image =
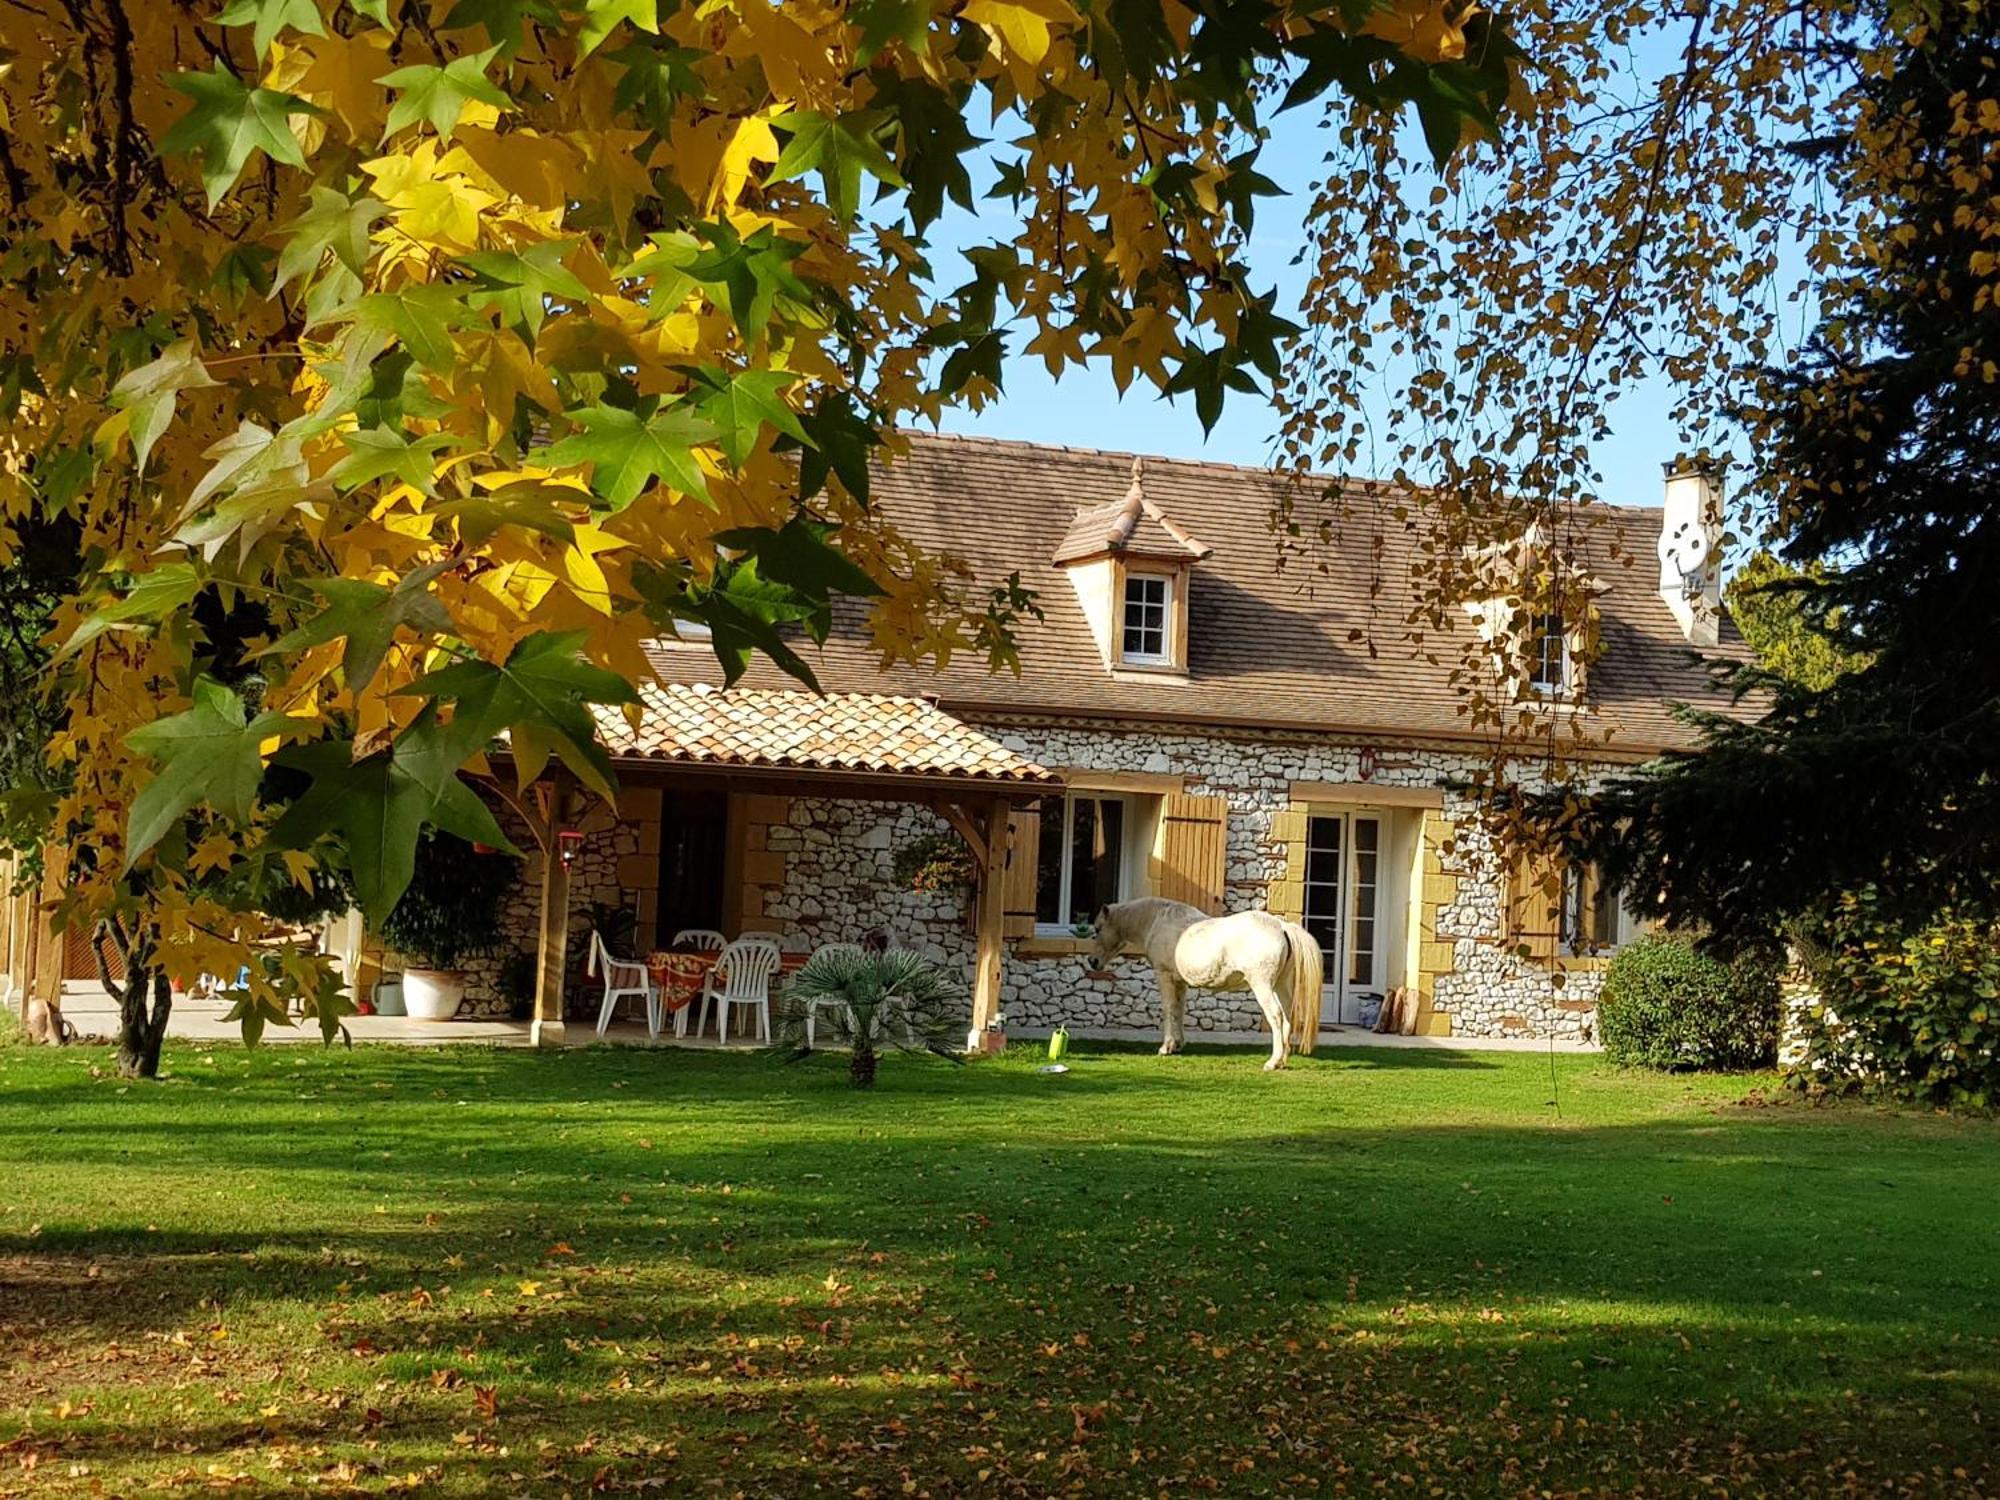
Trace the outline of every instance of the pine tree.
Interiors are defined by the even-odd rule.
[[[1771,542],[1797,575],[1791,587],[1803,618],[1836,621],[1859,664],[1824,681],[1761,667],[1740,675],[1744,688],[1769,697],[1751,722],[1706,719],[1702,746],[1620,781],[1596,799],[1584,838],[1636,899],[1729,941],[1756,939],[1824,908],[1838,893],[1873,886],[1878,909],[1913,927],[1948,909],[2000,911],[2000,477],[2000,47],[2000,18],[1988,9],[1954,8],[1896,37],[1864,68],[1848,129],[1821,144],[1859,227],[1845,274],[1831,284],[1816,337],[1793,368],[1771,373],[1751,426],[1769,436],[1761,460],[1782,486]]]

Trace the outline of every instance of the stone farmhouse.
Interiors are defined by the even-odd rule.
[[[1079,931],[1103,902],[1157,893],[1221,912],[1262,907],[1304,922],[1326,951],[1325,1021],[1364,1025],[1394,991],[1416,1030],[1436,1036],[1589,1036],[1603,962],[1642,925],[1582,870],[1563,873],[1561,906],[1522,932],[1522,896],[1545,872],[1502,868],[1460,789],[1493,748],[1462,714],[1455,643],[1419,660],[1400,642],[1415,535],[1384,500],[1359,499],[1333,539],[1284,569],[1271,519],[1285,482],[1263,470],[959,437],[913,436],[908,454],[879,472],[875,501],[908,538],[966,562],[980,591],[1019,575],[1043,613],[1021,622],[1018,676],[960,657],[941,672],[880,668],[855,610],[811,658],[824,698],[761,664],[728,693],[706,641],[660,642],[642,728],[604,719],[625,788],[620,808],[569,834],[561,876],[538,860],[514,898],[507,924],[522,947],[554,935],[542,913],[567,911],[573,946],[594,903],[628,906],[642,951],[687,928],[776,931],[802,947],[884,931],[967,975],[976,1025],[1157,1030],[1157,1000],[1141,964],[1093,975]],[[1719,601],[1719,487],[1705,471],[1669,465],[1662,505],[1594,505],[1567,545],[1596,588],[1602,654],[1584,674],[1561,622],[1547,617],[1517,640],[1502,611],[1473,600],[1464,627],[1524,656],[1527,685],[1555,716],[1578,718],[1605,765],[1633,764],[1688,740],[1672,704],[1724,705],[1702,660],[1744,650]],[[971,886],[918,891],[894,873],[898,850],[956,833],[976,858]],[[1194,994],[1190,1033],[1252,1031],[1261,1023],[1249,996]],[[490,967],[474,971],[470,1005],[491,994]],[[547,1001],[537,1031],[562,1025]],[[1534,552],[1535,536],[1496,556]]]

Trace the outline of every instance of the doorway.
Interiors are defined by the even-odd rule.
[[[678,932],[689,929],[723,930],[725,884],[724,871],[728,829],[728,795],[721,792],[668,790],[663,793],[660,828],[660,850],[656,926],[657,942],[664,947]]]
[[[1315,814],[1308,816],[1303,924],[1321,946],[1325,967],[1321,1020],[1329,1024],[1365,1025],[1382,1000],[1386,983],[1385,949],[1392,931],[1385,919],[1385,821],[1379,813],[1355,811]]]

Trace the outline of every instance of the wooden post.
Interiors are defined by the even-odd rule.
[[[537,979],[534,1018],[531,1027],[531,1046],[554,1047],[563,1045],[565,1037],[564,997],[569,913],[569,873],[562,859],[560,834],[568,820],[574,795],[567,776],[559,772],[547,791],[543,827],[536,830],[542,844],[542,874]]]
[[[995,797],[987,808],[983,841],[985,857],[980,863],[976,899],[976,949],[971,1026],[967,1050],[977,1050],[987,1028],[998,1018],[1000,1009],[1007,859],[1009,855],[1007,800]]]

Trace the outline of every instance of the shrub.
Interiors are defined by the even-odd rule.
[[[387,944],[420,967],[453,970],[465,953],[495,945],[501,934],[499,918],[502,902],[517,875],[518,861],[511,855],[477,852],[470,843],[444,831],[429,829],[417,846],[412,881],[381,927],[381,936]]]
[[[851,1044],[850,1079],[856,1089],[874,1086],[878,1050],[883,1044],[961,1061],[957,1048],[966,1021],[965,998],[959,987],[935,963],[905,948],[876,952],[832,946],[815,953],[785,988],[775,1027],[775,1047],[792,1058],[807,1056],[806,1019],[813,1000],[837,1001],[821,1010],[817,1024],[836,1036],[845,1035]]]
[[[924,834],[897,849],[893,859],[893,874],[898,883],[914,891],[961,893],[976,882],[977,870],[969,850],[956,833]]]
[[[1769,1065],[1775,1058],[1779,1005],[1778,965],[1760,956],[1724,962],[1700,952],[1688,937],[1651,933],[1619,952],[1610,962],[1599,1004],[1599,1026],[1607,1057],[1615,1063],[1663,1069],[1744,1069]]]
[[[1951,916],[1911,934],[1876,916],[1871,890],[1843,897],[1832,917],[1809,943],[1819,997],[1798,1014],[1799,1055],[1792,1076],[1812,1087],[1878,1089],[1930,1104],[1985,1109],[2000,1103],[2000,931],[1984,916]]]

